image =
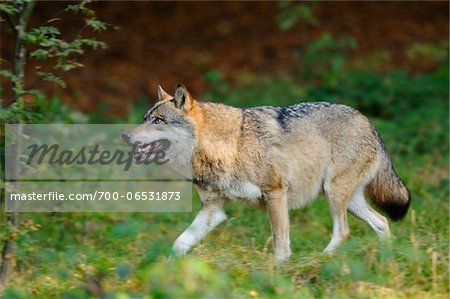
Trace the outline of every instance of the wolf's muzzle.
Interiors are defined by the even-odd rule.
[[[128,144],[132,143],[130,142],[131,138],[131,134],[127,132],[126,132],[124,133],[123,133],[121,137],[122,137],[123,141]]]

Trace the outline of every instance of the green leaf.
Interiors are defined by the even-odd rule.
[[[75,61],[67,61],[61,64],[62,65],[57,65],[56,68],[60,69],[65,72],[69,71],[73,69],[83,67],[83,64],[80,63]]]
[[[49,56],[50,54],[48,50],[43,49],[39,49],[34,51],[30,54],[31,57],[35,57],[41,60],[46,60]]]
[[[100,21],[96,19],[85,19],[87,26],[91,27],[93,30],[98,32],[103,31],[107,29],[107,24],[104,22]]]
[[[92,10],[86,7],[87,4],[93,1],[89,0],[83,0],[80,4],[68,5],[66,9],[64,10],[68,11],[71,11],[76,13],[80,12],[85,15],[87,16],[91,16],[95,15],[95,12]]]
[[[5,77],[10,78],[13,82],[18,80],[17,76],[14,75],[14,74],[7,70],[0,70],[0,74]]]
[[[297,4],[292,6],[285,6],[280,13],[276,18],[278,25],[281,30],[286,31],[294,27],[298,22],[303,21],[305,24],[315,26],[318,24],[318,20],[314,16],[309,5],[301,4]]]
[[[58,28],[51,26],[41,26],[31,30],[26,33],[24,39],[26,42],[30,44],[43,46],[47,47],[53,45],[54,40],[60,35],[60,32]]]
[[[7,3],[0,3],[0,12],[6,13],[8,15],[13,15],[17,13],[18,11],[18,10],[14,5]]]
[[[82,45],[90,46],[91,48],[95,50],[100,49],[105,49],[107,46],[107,44],[103,42],[95,40],[96,39],[80,39],[77,41],[81,42]]]
[[[49,35],[53,37],[60,35],[60,33],[59,29],[53,26],[42,26],[35,29],[43,34],[48,36]]]
[[[74,5],[70,4],[72,5],[68,5],[65,10],[66,11],[71,11],[76,13],[79,12],[80,8],[80,5],[78,4],[72,4]]]
[[[35,73],[45,81],[54,83],[64,88],[66,87],[66,85],[64,81],[59,77],[51,73],[47,72],[37,72]]]

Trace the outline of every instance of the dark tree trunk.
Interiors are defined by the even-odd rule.
[[[23,93],[25,67],[26,63],[26,49],[24,40],[26,32],[26,28],[35,5],[35,1],[31,1],[29,2],[23,2],[19,4],[19,11],[17,14],[17,22],[14,29],[15,33],[14,61],[13,72],[15,79],[13,82],[13,101],[16,101]],[[14,240],[12,236],[5,240],[3,246],[1,254],[0,277],[0,289],[4,289],[9,274],[11,269],[12,259],[14,252]],[[15,166],[13,170],[17,174],[19,170],[20,144],[19,144],[22,131],[21,127],[19,126],[16,133],[17,133],[16,143],[13,149],[13,154],[11,158],[15,160]],[[17,229],[19,222],[18,213],[14,211],[7,214],[6,219],[7,224]],[[15,189],[18,189],[18,183],[16,183]]]

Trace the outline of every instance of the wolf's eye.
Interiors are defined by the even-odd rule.
[[[153,121],[154,124],[158,124],[162,122],[164,120],[162,118],[156,117]]]

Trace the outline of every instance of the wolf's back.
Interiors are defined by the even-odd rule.
[[[384,147],[383,142],[378,132],[375,132],[382,148],[382,157],[380,162],[380,166],[371,182],[366,187],[365,191],[375,205],[379,207],[383,211],[393,220],[400,220],[405,217],[409,207],[411,199],[410,192],[397,174],[389,157]]]

